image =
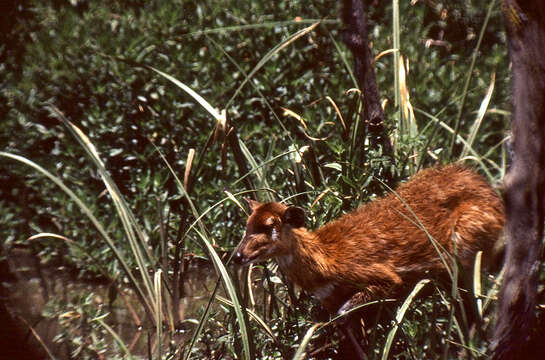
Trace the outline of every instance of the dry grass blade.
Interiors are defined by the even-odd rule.
[[[400,129],[403,129],[398,134],[398,142],[401,142],[401,137],[408,136],[410,140],[417,136],[418,130],[413,108],[410,99],[409,88],[407,84],[407,75],[404,58],[400,55],[398,65],[398,76],[400,99],[400,106],[401,114],[400,119],[401,123]],[[413,154],[409,154],[413,161],[414,162],[409,162],[410,174],[414,174],[418,161],[417,151],[413,150]],[[408,60],[407,62],[407,70],[408,68]]]
[[[184,175],[184,188],[187,192],[188,190],[188,186],[189,178],[194,158],[195,154],[195,149],[191,148],[188,153]]]
[[[309,140],[316,141],[324,141],[328,139],[331,135],[328,136],[323,138],[317,138],[312,136],[307,133],[308,128],[302,116],[298,114],[293,111],[286,108],[282,108],[284,117],[285,116],[289,116],[294,118],[299,121],[302,127],[303,127],[302,132]]]
[[[409,90],[407,83],[407,74],[404,59],[401,55],[400,57],[399,66],[399,79],[401,107],[402,112],[403,116],[405,122],[404,127],[410,137],[414,137],[418,132],[417,126],[412,105],[410,101],[410,97]]]
[[[56,360],[56,358],[53,354],[39,335],[33,327],[21,316],[17,316],[17,319],[21,320],[28,328],[34,338],[38,341],[49,357],[50,359],[55,360]]]
[[[283,107],[279,107],[283,110],[283,115],[286,116],[290,116],[298,120],[305,130],[307,129],[307,126],[302,116],[289,109]]]
[[[476,256],[475,260],[474,269],[474,277],[473,281],[474,289],[474,296],[476,301],[478,313],[482,321],[483,317],[482,297],[481,280],[481,265],[482,251],[479,251]]]
[[[345,123],[344,119],[337,105],[333,99],[329,96],[324,97],[330,102],[338,116],[341,122],[341,124],[345,132],[347,131],[347,127]]]
[[[376,56],[375,55],[374,61],[376,62],[382,57],[395,52],[399,50],[397,49],[388,49],[381,52]]]

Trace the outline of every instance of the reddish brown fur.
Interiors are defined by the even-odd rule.
[[[250,202],[252,213],[248,219],[246,235],[235,256],[239,263],[249,263],[275,257],[283,273],[292,281],[304,289],[315,294],[329,311],[335,312],[356,293],[365,294],[362,299],[369,300],[374,297],[397,297],[402,289],[425,277],[445,277],[446,270],[429,238],[417,223],[421,224],[450,254],[454,254],[454,242],[459,262],[466,268],[471,268],[477,251],[484,250],[486,257],[500,236],[504,223],[504,207],[499,197],[481,176],[459,165],[425,169],[395,190],[404,203],[392,193],[378,200],[368,203],[312,232],[303,227],[293,226],[291,207],[278,203],[265,203]]]

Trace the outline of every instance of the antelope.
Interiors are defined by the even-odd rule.
[[[303,209],[277,202],[263,203],[248,199],[251,212],[247,222],[246,233],[234,255],[235,263],[246,265],[275,258],[281,271],[287,279],[315,296],[330,314],[343,313],[356,305],[377,299],[398,297],[412,285],[425,277],[447,278],[447,264],[452,265],[452,261],[445,263],[445,259],[456,259],[463,269],[471,269],[477,252],[482,251],[485,262],[492,257],[491,251],[499,238],[505,222],[503,202],[492,187],[478,174],[460,165],[454,164],[422,170],[395,191],[377,200],[369,202],[314,231],[305,228],[305,213]],[[438,256],[441,251],[445,256]]]

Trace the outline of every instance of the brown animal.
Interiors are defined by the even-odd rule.
[[[445,278],[448,272],[437,251],[441,252],[450,267],[455,253],[462,268],[471,269],[477,252],[483,250],[486,259],[500,236],[504,223],[504,207],[500,198],[481,176],[460,165],[451,165],[423,170],[392,193],[378,200],[368,203],[313,232],[306,229],[304,211],[300,208],[275,202],[262,204],[249,199],[249,205],[252,212],[247,222],[246,235],[234,255],[235,263],[248,264],[275,257],[282,272],[289,280],[316,296],[330,313],[347,310],[355,304],[379,298],[390,298],[400,296],[402,292],[422,278],[431,277]]]

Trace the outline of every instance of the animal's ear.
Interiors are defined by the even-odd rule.
[[[283,216],[282,217],[283,222],[289,224],[294,228],[305,227],[305,212],[302,208],[294,206],[289,206],[286,210]]]
[[[250,211],[253,212],[262,204],[250,198],[244,198],[244,199],[247,203]]]

